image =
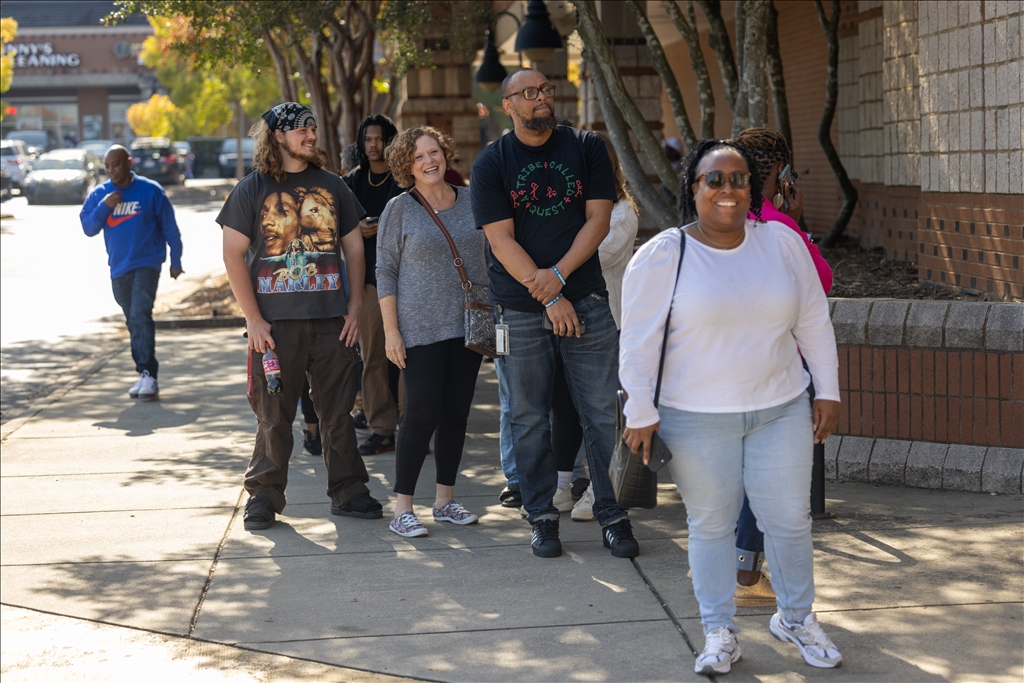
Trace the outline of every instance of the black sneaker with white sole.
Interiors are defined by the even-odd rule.
[[[360,455],[372,455],[387,452],[394,451],[396,442],[394,436],[385,436],[373,433],[358,448]]]
[[[627,558],[637,557],[640,553],[639,545],[633,534],[630,521],[625,518],[620,521],[603,528],[603,541],[604,547],[609,548],[614,557]]]
[[[562,555],[562,547],[559,538],[559,523],[557,519],[545,519],[534,522],[531,544],[534,555],[544,558],[554,558]]]

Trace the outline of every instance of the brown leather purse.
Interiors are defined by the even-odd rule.
[[[489,288],[485,285],[475,284],[470,281],[464,267],[464,263],[449,232],[443,223],[419,191],[414,187],[408,191],[424,208],[437,225],[448,242],[454,260],[453,262],[460,276],[465,297],[464,306],[464,336],[466,348],[493,359],[497,357],[495,324],[492,307],[489,302]]]

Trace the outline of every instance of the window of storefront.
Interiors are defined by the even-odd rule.
[[[126,111],[132,102],[109,102],[108,107],[109,130],[110,138],[120,142],[128,142],[135,137],[127,121]]]
[[[80,139],[78,127],[78,103],[58,103],[34,104],[12,103],[9,107],[3,121],[3,127],[5,132],[13,130],[45,130],[54,134],[58,140],[72,143],[77,143]]]

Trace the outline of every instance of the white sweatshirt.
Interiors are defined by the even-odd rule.
[[[614,204],[610,220],[610,231],[599,247],[599,256],[608,293],[609,303],[617,329],[621,327],[621,313],[622,279],[627,265],[633,253],[633,247],[638,231],[638,216],[629,201],[623,199]]]
[[[678,284],[671,298],[668,293],[675,281],[681,235],[677,229],[663,231],[644,245],[628,264],[623,283],[623,308],[619,367],[620,383],[630,396],[625,407],[628,427],[640,428],[660,421],[653,402],[665,322],[671,299],[672,309],[660,404],[681,410],[710,413],[747,412],[780,405],[800,396],[810,381],[801,364],[801,352],[814,378],[817,398],[839,401],[837,349],[827,302],[807,248],[796,233],[780,222],[747,223],[745,240],[733,250],[712,249],[688,237]]]

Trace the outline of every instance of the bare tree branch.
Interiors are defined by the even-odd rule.
[[[735,110],[739,87],[739,79],[731,43],[721,12],[721,0],[696,0],[709,22],[709,41],[712,48],[715,52],[719,68],[723,81],[727,103],[731,109]]]
[[[650,181],[630,140],[629,132],[621,112],[610,94],[606,80],[600,70],[590,66],[590,78],[597,92],[597,97],[610,138],[618,154],[621,165],[630,187],[640,205],[652,214],[657,224],[663,229],[679,225],[678,211],[665,202],[660,192]],[[669,189],[676,191],[677,182]]]
[[[828,42],[828,60],[826,78],[826,101],[818,131],[818,139],[844,194],[844,202],[821,244],[826,247],[834,247],[841,238],[854,211],[858,198],[858,192],[850,180],[831,139],[831,130],[838,99],[838,72],[839,50],[838,29],[841,8],[839,0],[832,0],[832,18],[826,19],[821,0],[814,0],[815,8]]]
[[[774,2],[770,2],[768,13],[766,55],[766,64],[771,92],[777,130],[784,136],[792,152],[793,145],[785,83],[778,33],[778,12]]]
[[[668,187],[672,187],[678,183],[676,174],[651,130],[649,124],[626,89],[615,58],[606,38],[598,16],[594,0],[581,0],[576,3],[579,19],[578,27],[585,46],[594,56],[594,61],[604,77],[611,98],[620,105],[623,116],[637,138],[641,148],[652,164],[662,182]],[[627,151],[616,146],[616,150],[621,154]]]
[[[675,0],[662,0],[662,4],[680,32],[687,44],[697,83],[701,110],[701,139],[714,138],[715,102],[711,80],[700,44],[699,35],[697,31],[695,22],[691,23],[684,17]]]
[[[743,79],[746,89],[747,119],[742,127],[738,128],[738,116],[734,123],[732,132],[734,136],[747,127],[763,127],[767,125],[767,86],[765,69],[766,51],[766,29],[769,0],[748,0],[745,4],[744,21],[745,27],[743,59]]]
[[[651,53],[654,66],[662,78],[669,102],[672,108],[676,124],[687,148],[692,148],[697,142],[678,83],[664,53],[663,47],[646,15],[636,0],[627,1],[646,40]]]

